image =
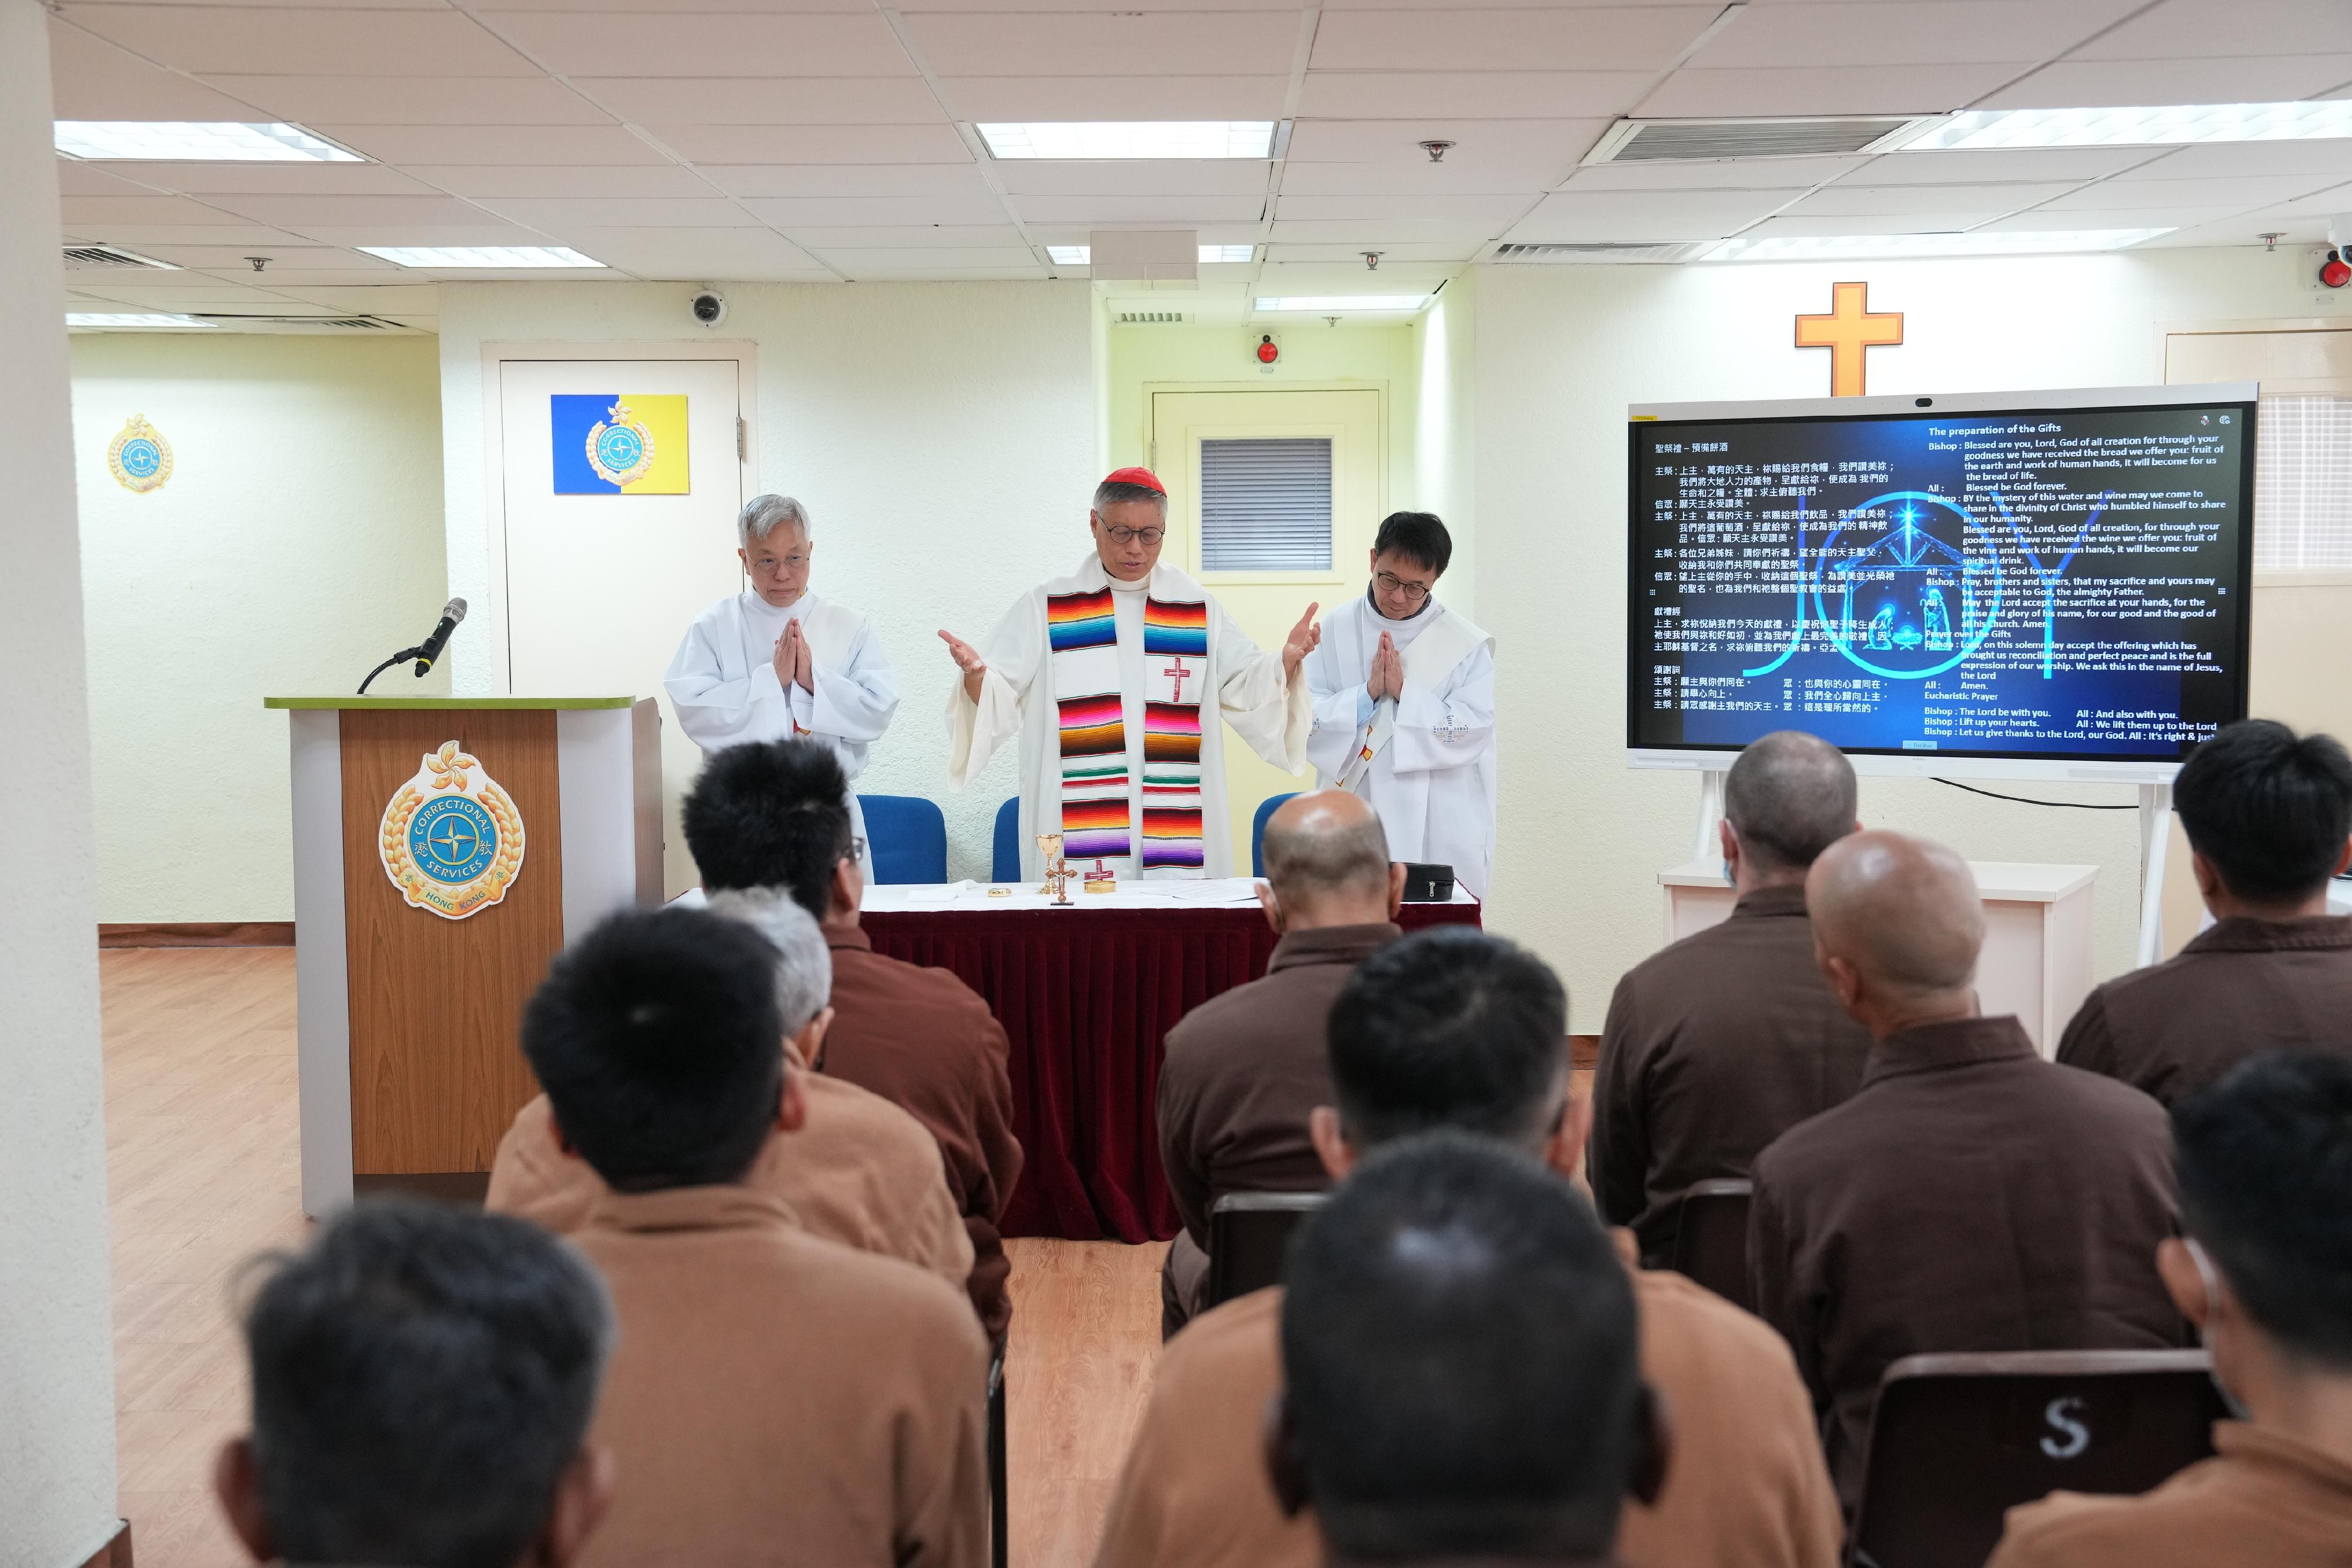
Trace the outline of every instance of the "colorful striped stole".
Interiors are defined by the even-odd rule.
[[[1072,862],[1136,858],[1141,870],[1197,871],[1204,865],[1201,799],[1202,695],[1207,688],[1207,602],[1146,600],[1143,617],[1144,721],[1140,758],[1132,755],[1126,732],[1115,601],[1110,588],[1046,597],[1046,615],[1060,748],[1061,818],[1066,856]],[[1135,801],[1140,796],[1140,853],[1137,844]]]

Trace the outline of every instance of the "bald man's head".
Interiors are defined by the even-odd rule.
[[[1327,789],[1297,795],[1277,809],[1268,821],[1262,842],[1267,878],[1284,908],[1297,912],[1332,904],[1361,904],[1378,901],[1385,908],[1391,883],[1391,864],[1385,834],[1376,812],[1365,800],[1345,790]]]
[[[1818,956],[1846,1006],[1870,1024],[1850,987],[1865,1001],[1897,1013],[1940,1009],[1965,1000],[1971,992],[1985,925],[1979,891],[1967,863],[1943,845],[1884,831],[1853,833],[1831,845],[1815,862],[1806,882],[1807,900]]]
[[[1744,748],[1730,768],[1725,786],[1725,817],[1737,832],[1741,852],[1762,875],[1776,875],[1804,871],[1832,843],[1854,831],[1857,803],[1855,777],[1849,762],[1834,747],[1803,731],[1785,730],[1766,735]]]

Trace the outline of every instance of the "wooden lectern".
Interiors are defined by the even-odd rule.
[[[399,1187],[446,1197],[480,1197],[499,1140],[536,1088],[518,1045],[520,1012],[556,951],[618,906],[658,903],[663,890],[659,709],[652,698],[268,697],[264,706],[290,711],[303,1211],[322,1218],[366,1192]]]

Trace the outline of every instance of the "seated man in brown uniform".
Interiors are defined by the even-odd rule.
[[[1311,1125],[1328,1169],[1340,1181],[1372,1148],[1444,1127],[1500,1141],[1570,1175],[1580,1160],[1590,1103],[1570,1098],[1566,994],[1548,966],[1508,942],[1465,927],[1444,927],[1405,937],[1364,959],[1333,1004],[1328,1032],[1337,1107],[1318,1107]],[[1803,1388],[1784,1344],[1764,1323],[1681,1276],[1636,1269],[1629,1236],[1616,1237],[1640,1315],[1640,1365],[1666,1405],[1677,1459],[1654,1503],[1626,1508],[1617,1548],[1622,1568],[1834,1568],[1841,1539],[1838,1512]],[[1286,1518],[1257,1457],[1265,1410],[1282,1376],[1276,1334],[1284,1291],[1270,1288],[1207,1312],[1168,1343],[1109,1509],[1097,1568],[1314,1568],[1319,1549],[1310,1521]]]
[[[1638,1372],[1636,1307],[1630,1283],[1592,1210],[1559,1176],[1490,1140],[1437,1132],[1375,1155],[1310,1222],[1294,1255],[1281,1313],[1284,1388],[1266,1460],[1286,1506],[1314,1505],[1328,1563],[1513,1563],[1531,1568],[1607,1564],[1628,1490],[1652,1490],[1670,1469],[1664,1434]]]
[[[1671,1257],[1684,1193],[1700,1180],[1747,1177],[1756,1154],[1787,1129],[1850,1096],[1858,1085],[1870,1038],[1838,1005],[1814,963],[1804,892],[1805,874],[1822,849],[1856,830],[1856,781],[1851,765],[1834,747],[1801,731],[1779,731],[1743,749],[1727,775],[1719,844],[1738,896],[1727,920],[1667,946],[1624,975],[1612,997],[1599,1051],[1589,1170],[1595,1198],[1605,1218],[1633,1229],[1646,1264],[1664,1266]]]
[[[709,892],[781,888],[819,921],[831,951],[835,1019],[826,1036],[822,1071],[898,1103],[928,1128],[938,1143],[950,1191],[973,1245],[969,1292],[992,1338],[1002,1341],[1010,1317],[1007,1260],[997,1224],[1022,1165],[1022,1149],[1013,1133],[1007,1037],[984,1001],[954,975],[877,955],[859,926],[862,847],[852,834],[841,765],[830,747],[810,740],[780,740],[730,747],[712,755],[682,807],[684,833]]]
[[[582,1560],[585,1568],[794,1561],[836,1568],[980,1568],[990,1555],[984,1410],[990,1349],[962,1292],[919,1268],[811,1236],[775,1196],[745,1180],[790,1115],[769,946],[748,925],[702,910],[616,913],[557,957],[523,1013],[521,1043],[565,1135],[611,1189],[574,1240],[609,1286],[619,1332],[592,1434],[615,1454],[617,1477],[611,1513]]]
[[[714,911],[751,924],[773,945],[777,998],[786,1034],[783,1043],[790,1137],[768,1143],[745,1183],[780,1197],[810,1233],[865,1250],[906,1260],[962,1288],[973,1261],[971,1239],[942,1180],[937,1143],[906,1111],[851,1083],[806,1070],[823,1056],[824,1037],[835,1014],[828,1003],[833,968],[824,938],[811,918],[782,893],[751,892],[719,895],[711,901]],[[583,1227],[606,1187],[562,1138],[544,1093],[524,1106],[496,1151],[485,1204],[492,1211],[519,1215],[564,1235]]]
[[[2318,1049],[2352,1053],[2352,917],[2327,915],[2328,883],[2352,858],[2352,761],[2336,739],[2318,734],[2299,737],[2284,724],[2254,719],[2226,727],[2194,751],[2176,778],[2173,800],[2190,848],[2196,882],[2215,922],[2170,960],[2108,980],[2091,994],[2063,1033],[2058,1061],[2121,1080],[2169,1104],[2217,1080],[2246,1057],[2273,1049]]]
[[[1973,986],[1985,921],[1969,868],[1944,846],[1874,831],[1844,838],[1817,859],[1806,888],[1822,968],[1833,991],[1874,1040],[1856,1095],[1786,1133],[1756,1159],[1748,1252],[1759,1312],[1788,1339],[1822,1415],[1830,1465],[1849,1511],[1858,1500],[1878,1382],[1891,1362],[1918,1353],[2178,1347],[2188,1336],[2155,1269],[2155,1250],[2175,1222],[2164,1112],[2152,1100],[2111,1081],[2042,1061],[2014,1017],[1979,1018]]]
[[[2091,1497],[2063,1492],[2013,1511],[1990,1568],[2203,1568],[2233,1563],[2271,1568],[2340,1568],[2352,1559],[2352,1061],[2336,1054],[2279,1053],[2256,1059],[2174,1109],[2175,1165],[2189,1239],[2162,1242],[2158,1263],[2177,1303],[2199,1325],[2213,1361],[2214,1377],[2243,1417],[2215,1426],[2217,1454],[2141,1498]]]
[[[1368,802],[1344,790],[1299,794],[1276,810],[1266,824],[1263,850],[1268,882],[1258,889],[1270,923],[1280,936],[1263,977],[1209,999],[1170,1030],[1157,1087],[1157,1129],[1170,1190],[1186,1228],[1169,1247],[1162,1271],[1163,1335],[1171,1334],[1202,1308],[1207,1291],[1209,1214],[1217,1199],[1235,1191],[1318,1191],[1329,1183],[1308,1134],[1309,1113],[1332,1099],[1324,1030],[1332,1000],[1359,960],[1393,940],[1405,868],[1391,862],[1381,821]]]

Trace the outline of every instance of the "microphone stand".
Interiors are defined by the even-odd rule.
[[[422,645],[411,647],[388,658],[370,672],[358,688],[358,695],[364,695],[373,679],[394,665],[422,657]]]

